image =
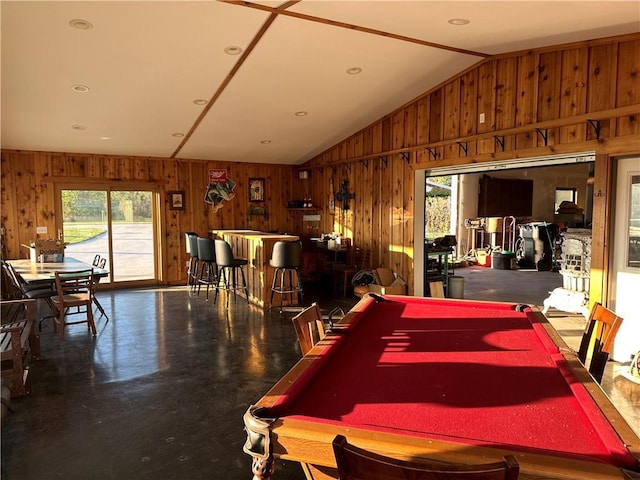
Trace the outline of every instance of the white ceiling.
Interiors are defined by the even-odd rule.
[[[335,1],[305,0],[300,2],[138,1],[1,1],[1,148],[269,163],[300,164],[489,55],[640,31],[640,1],[604,1]],[[94,27],[83,31],[70,26],[71,19],[84,19]],[[228,46],[240,47],[244,52],[233,57],[223,51]],[[469,25],[455,26],[447,23],[452,18],[469,19]],[[74,84],[90,87],[84,94],[72,90]],[[362,68],[361,74],[350,75],[345,72],[352,67]],[[210,101],[206,106],[193,104],[196,98]]]

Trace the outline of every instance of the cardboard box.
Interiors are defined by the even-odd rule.
[[[375,284],[369,285],[369,291],[381,295],[406,295],[407,287],[406,289],[406,284],[402,279],[397,277],[391,284],[386,286]]]
[[[60,241],[54,239],[52,240],[35,240],[30,247],[30,258],[31,262],[38,262],[42,261],[46,263],[52,263],[63,262],[64,258],[64,244]]]

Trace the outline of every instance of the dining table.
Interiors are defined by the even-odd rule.
[[[62,262],[34,262],[29,259],[16,259],[7,261],[14,269],[19,276],[28,284],[45,283],[51,283],[55,282],[55,272],[66,273],[83,270],[93,269],[95,280],[109,276],[109,271],[86,263],[72,257],[64,257]]]
[[[27,285],[37,285],[50,286],[55,290],[55,276],[56,272],[63,274],[79,271],[93,269],[94,282],[97,283],[103,278],[108,277],[109,273],[107,269],[97,267],[74,258],[64,256],[61,262],[34,262],[29,259],[16,259],[7,261]],[[106,312],[95,295],[92,295],[93,302],[101,313],[108,319]]]

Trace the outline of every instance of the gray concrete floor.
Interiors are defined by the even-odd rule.
[[[294,312],[263,311],[240,300],[225,310],[223,301],[214,306],[202,296],[190,296],[184,287],[102,291],[97,294],[110,319],[97,318],[98,336],[93,339],[84,325],[68,326],[64,342],[59,340],[46,320],[41,333],[42,357],[31,369],[32,393],[13,402],[15,408],[2,429],[2,480],[83,479],[101,480],[128,479],[250,479],[250,458],[241,451],[245,438],[241,417],[246,407],[257,400],[301,357],[291,322]],[[559,275],[548,272],[511,272],[457,268],[456,274],[465,276],[465,297],[541,304],[547,292],[557,285]],[[618,378],[612,361],[603,384],[620,410],[639,411],[640,386]],[[583,321],[581,317],[551,310],[550,319],[570,344],[580,337]],[[305,305],[317,300],[326,312],[335,305],[348,309],[358,300],[354,297],[333,299],[327,296],[331,289],[320,285],[305,296]],[[298,464],[279,461],[276,467],[278,480],[302,480],[304,476]],[[627,417],[638,427],[638,415]]]

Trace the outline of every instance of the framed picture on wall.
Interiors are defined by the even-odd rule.
[[[171,210],[185,210],[185,197],[184,199],[185,191],[168,191],[169,197],[169,206]]]
[[[264,178],[249,178],[249,202],[263,202],[265,197],[265,193]]]

